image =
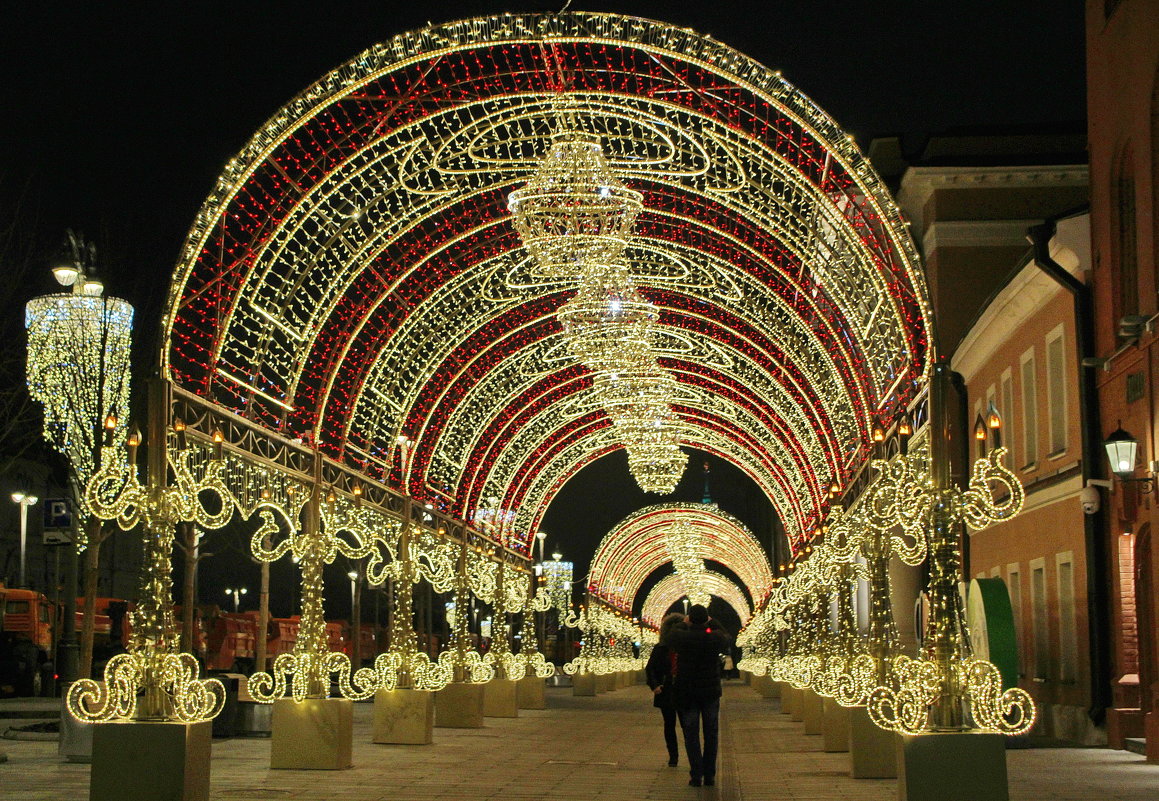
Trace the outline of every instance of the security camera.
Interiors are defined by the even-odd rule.
[[[1086,486],[1080,492],[1079,500],[1084,514],[1091,515],[1097,514],[1101,506],[1101,496],[1097,487],[1093,486]]]

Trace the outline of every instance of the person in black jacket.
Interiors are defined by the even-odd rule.
[[[678,761],[678,741],[676,731],[677,712],[674,685],[676,662],[676,655],[670,644],[672,634],[675,629],[685,625],[684,616],[675,612],[665,617],[660,625],[659,642],[652,650],[645,668],[647,683],[653,693],[653,705],[661,710],[663,718],[664,735],[669,757],[668,766],[676,766]]]
[[[701,605],[693,605],[688,612],[686,627],[675,630],[671,637],[671,646],[677,653],[677,671],[675,683],[677,708],[683,732],[690,768],[690,786],[714,786],[718,745],[719,707],[721,694],[721,664],[720,655],[728,650],[731,638],[708,614],[707,609]],[[703,747],[702,751],[699,728],[703,726]]]

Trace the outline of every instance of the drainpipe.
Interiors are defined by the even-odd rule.
[[[1105,508],[1095,515],[1084,515],[1087,575],[1088,623],[1090,650],[1092,658],[1090,676],[1091,706],[1087,713],[1096,724],[1102,724],[1107,709],[1111,703],[1110,691],[1111,675],[1109,633],[1111,629],[1111,621],[1108,579],[1108,551],[1105,536]],[[1090,288],[1072,275],[1051,257],[1049,244],[1056,231],[1056,220],[1052,218],[1028,229],[1028,238],[1033,246],[1034,264],[1072,294],[1079,364],[1085,358],[1095,356],[1095,339],[1093,305]],[[1079,409],[1081,425],[1081,466],[1083,486],[1091,479],[1104,478],[1102,453],[1100,447],[1102,438],[1095,375],[1092,369],[1079,367]]]

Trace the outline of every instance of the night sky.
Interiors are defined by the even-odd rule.
[[[0,232],[17,225],[46,264],[70,227],[97,242],[106,285],[139,309],[138,363],[154,362],[156,329],[171,270],[192,219],[222,166],[275,110],[303,88],[378,40],[431,23],[496,12],[557,10],[558,2],[233,2],[191,3],[4,3],[0,8]],[[959,128],[1002,129],[1081,123],[1085,116],[1082,3],[1041,2],[996,3],[769,0],[750,2],[577,2],[575,9],[618,12],[659,19],[705,32],[776,69],[823,107],[864,146],[876,135],[901,134],[906,148],[917,151],[926,135]],[[595,463],[572,480],[547,513],[548,545],[584,565],[601,536],[621,517],[659,498],[638,492],[619,452]],[[712,494],[724,509],[745,520],[767,545],[773,519],[759,491],[733,467],[712,463]],[[226,551],[204,566],[205,597],[236,581],[256,587],[256,569],[239,551]],[[700,501],[703,489],[702,457],[695,454],[674,500]],[[47,270],[36,270],[2,313],[19,315],[18,302],[55,287]],[[334,584],[332,614],[344,614],[350,598]]]

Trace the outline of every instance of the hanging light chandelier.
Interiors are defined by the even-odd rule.
[[[551,147],[528,184],[508,195],[516,229],[542,275],[580,280],[576,295],[557,311],[569,354],[593,372],[596,397],[611,418],[617,437],[628,452],[630,470],[643,490],[666,494],[674,491],[687,463],[687,456],[678,445],[682,423],[669,405],[676,392],[676,380],[658,365],[654,339],[659,313],[635,288],[629,267],[621,260],[635,221],[642,208],[642,194],[626,187],[608,164],[598,136],[578,130],[572,113],[568,129],[553,136]]]
[[[574,130],[568,130],[554,135],[550,150],[527,185],[510,193],[508,205],[523,243],[543,273],[553,277],[574,277],[588,264],[611,264],[624,252],[634,222],[642,207],[642,194],[626,187],[608,165],[598,136]]]

